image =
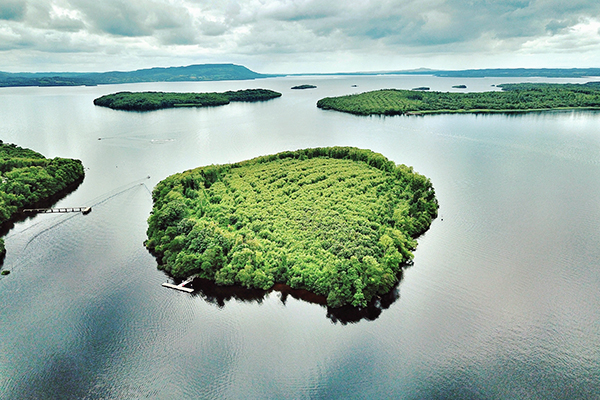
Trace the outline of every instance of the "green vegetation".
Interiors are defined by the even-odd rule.
[[[243,66],[231,64],[202,64],[181,67],[159,68],[144,69],[124,72],[116,71],[101,73],[8,73],[0,72],[0,87],[15,86],[78,86],[85,85],[90,86],[104,84],[115,84],[145,82],[201,81],[234,80],[244,80],[269,77],[274,75],[259,74],[250,70]]]
[[[397,166],[382,155],[371,151],[345,147],[334,147],[290,151],[233,164],[206,166],[173,175],[160,182],[153,191],[154,206],[148,224],[146,247],[158,258],[159,267],[178,279],[194,275],[215,281],[218,285],[239,285],[249,288],[269,289],[276,283],[284,283],[296,289],[305,289],[326,297],[329,306],[338,307],[343,305],[364,306],[376,296],[389,292],[397,282],[403,265],[411,261],[416,244],[415,238],[426,231],[437,214],[438,205],[431,182],[405,165]]]
[[[428,91],[431,89],[428,87],[417,87],[412,89],[414,91]]]
[[[75,183],[82,180],[84,176],[84,171],[81,161],[77,160],[60,158],[48,159],[33,150],[19,147],[13,144],[5,144],[0,141],[0,224],[4,224],[13,218],[18,212],[22,208],[50,198]],[[4,242],[0,238],[0,255],[4,254]]]
[[[345,96],[320,99],[316,107],[363,115],[377,114],[384,115],[439,113],[478,112],[516,112],[576,108],[596,109],[600,108],[600,85],[596,81],[585,84],[512,84],[498,85],[503,91],[472,93],[423,92],[417,93],[411,91],[390,89]]]
[[[251,102],[264,101],[275,98],[280,97],[281,93],[265,89],[249,89],[237,91],[229,91],[221,93],[196,93],[154,92],[122,92],[106,95],[93,100],[95,105],[119,110],[138,111],[148,111],[167,108],[182,107],[201,107],[227,105],[231,102]]]
[[[569,69],[537,68],[515,68],[513,69],[476,69],[468,70],[446,71],[422,71],[421,74],[432,74],[439,77],[468,77],[472,78],[491,77],[568,77],[583,78],[593,76],[600,76],[600,68],[573,68]]]
[[[291,87],[291,89],[299,90],[306,89],[310,89],[317,88],[317,86],[308,84],[302,84],[304,85],[299,85]]]

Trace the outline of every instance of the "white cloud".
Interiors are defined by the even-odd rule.
[[[566,28],[555,34],[535,38],[524,43],[520,51],[540,54],[541,53],[555,52],[578,53],[593,51],[600,53],[600,21],[596,19],[587,18],[570,27]]]
[[[65,70],[81,65],[100,70],[107,64],[120,69],[128,68],[122,54],[144,54],[139,67],[158,65],[180,65],[185,62],[241,62],[266,68],[271,72],[284,71],[279,67],[295,65],[293,72],[313,70],[312,65],[327,71],[361,69],[396,69],[417,67],[450,68],[495,67],[481,63],[502,61],[503,66],[550,66],[560,63],[576,67],[578,59],[566,54],[581,53],[589,64],[598,50],[600,3],[595,0],[511,0],[501,1],[479,0],[354,0],[335,2],[327,0],[27,0],[0,0],[0,59],[12,61],[10,65],[0,64],[0,70],[32,69],[36,67],[31,60],[40,60],[34,53],[49,53],[44,59],[61,60],[61,54],[79,53],[81,58],[73,65],[73,55],[63,57]],[[340,58],[352,61],[339,64]],[[47,69],[38,63],[36,69]]]

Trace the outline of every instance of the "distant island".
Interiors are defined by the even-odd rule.
[[[149,82],[209,81],[232,80],[245,80],[263,78],[277,75],[259,74],[243,66],[231,64],[202,64],[179,67],[140,69],[135,71],[115,71],[99,73],[14,73],[0,72],[0,87],[27,86],[91,86],[109,84],[115,84]]]
[[[7,144],[0,141],[0,225],[5,225],[18,215],[22,208],[33,205],[49,199],[56,195],[81,182],[84,177],[84,170],[81,161],[72,159],[57,158],[49,159],[34,151],[26,148],[22,148],[13,144]],[[0,238],[0,256],[4,257],[5,251],[4,242]]]
[[[228,104],[231,102],[254,102],[270,100],[281,96],[281,93],[265,89],[246,89],[248,90],[230,91],[219,93],[190,93],[168,92],[120,92],[103,96],[95,99],[93,104],[117,110],[138,111],[149,111],[167,108],[182,107],[198,107],[219,106]]]
[[[467,87],[466,85],[462,84],[460,85],[453,85],[452,88],[466,89]]]
[[[317,88],[317,86],[308,84],[302,84],[304,85],[299,85],[291,87],[291,89],[300,90],[306,89],[310,89]]]
[[[569,69],[565,68],[519,68],[497,69],[478,69],[456,70],[449,71],[425,68],[408,70],[394,70],[374,71],[352,72],[317,73],[293,74],[289,74],[289,76],[302,76],[306,75],[327,76],[362,76],[385,75],[426,75],[440,77],[479,78],[488,77],[537,77],[560,78],[576,78],[595,77],[600,76],[600,68],[573,68]]]
[[[414,91],[429,91],[430,89],[430,87],[426,87],[422,86],[423,87],[418,87],[411,89]]]
[[[569,69],[565,68],[508,68],[506,69],[475,69],[448,71],[440,70],[434,70],[429,73],[438,77],[459,77],[472,78],[495,77],[536,77],[559,78],[582,78],[596,76],[600,76],[600,68],[573,68]]]
[[[158,183],[153,192],[153,209],[148,221],[146,247],[157,257],[159,268],[176,278],[183,279],[193,276],[214,281],[219,285],[236,285],[267,290],[280,283],[321,295],[332,308],[349,304],[359,307],[390,291],[398,281],[403,266],[411,260],[417,243],[414,239],[426,231],[437,214],[438,205],[431,182],[405,165],[397,165],[380,154],[347,146],[289,151],[232,164],[206,166],[173,175]]]
[[[585,84],[559,84],[531,83],[498,85],[503,91],[463,93],[437,92],[416,92],[408,90],[387,89],[346,96],[324,98],[318,101],[317,107],[326,110],[333,110],[362,115],[391,115],[441,113],[477,113],[541,111],[559,109],[600,109],[600,82],[592,82]]]

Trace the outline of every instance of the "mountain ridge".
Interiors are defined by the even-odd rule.
[[[88,73],[65,72],[59,73],[49,72],[27,73],[14,73],[0,72],[0,87],[25,86],[92,86],[106,84],[115,84],[149,82],[198,81],[241,80],[247,80],[270,77],[275,75],[262,74],[252,71],[244,66],[232,64],[195,64],[186,66],[174,67],[156,67],[131,71],[115,71]]]
[[[423,68],[393,71],[375,71],[353,72],[277,74],[264,74],[253,71],[244,66],[230,63],[222,64],[195,64],[186,66],[145,68],[132,71],[115,71],[86,73],[70,72],[42,72],[12,73],[0,71],[0,87],[29,86],[93,86],[107,84],[115,84],[149,82],[215,81],[226,80],[247,80],[283,76],[310,76],[358,75],[362,76],[381,75],[430,75],[438,77],[453,77],[472,78],[495,77],[503,78],[516,77],[572,78],[595,77],[600,76],[600,68],[509,68],[487,69],[442,70]]]

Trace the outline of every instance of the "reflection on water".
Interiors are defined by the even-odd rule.
[[[61,200],[74,191],[81,185],[84,179],[84,178],[75,182],[56,194],[44,200],[31,204],[23,208],[52,208]],[[36,213],[30,213],[18,212],[9,220],[0,225],[0,237],[6,235],[14,227],[16,223],[36,218]],[[71,207],[78,207],[82,205],[71,205]]]
[[[390,292],[374,299],[365,308],[359,308],[347,305],[339,308],[332,308],[326,305],[326,300],[325,296],[318,295],[302,289],[294,289],[284,284],[275,284],[271,290],[250,289],[239,286],[220,286],[207,279],[196,278],[187,286],[195,289],[191,296],[200,297],[205,301],[220,308],[225,307],[226,303],[232,300],[241,302],[261,304],[271,292],[278,292],[280,302],[285,305],[289,297],[306,302],[319,305],[326,309],[326,316],[334,323],[339,323],[343,325],[360,322],[362,320],[374,321],[381,315],[382,311],[388,308],[400,298],[399,287],[402,277],[401,275],[400,280]]]

